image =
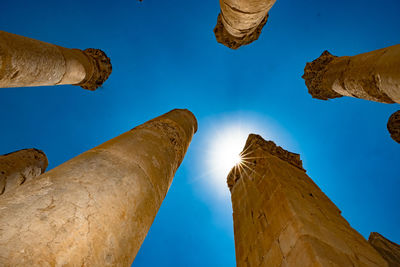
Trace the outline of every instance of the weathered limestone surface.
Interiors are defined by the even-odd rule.
[[[95,90],[105,82],[111,73],[112,67],[109,59],[103,51],[91,48],[83,50],[66,48],[10,33],[0,31],[0,87],[17,87],[34,86],[57,85],[67,84],[78,85],[85,89],[91,90]]]
[[[390,267],[399,267],[400,265],[400,245],[397,244],[387,239],[378,233],[374,232],[372,232],[369,237],[368,241],[382,256],[388,263]]]
[[[386,262],[368,242],[356,231],[349,224],[341,215],[340,211],[306,174],[298,154],[291,153],[277,146],[271,141],[267,142],[258,135],[250,134],[242,154],[244,163],[233,168],[228,177],[228,184],[231,191],[235,237],[236,259],[237,267],[258,266],[387,266]]]
[[[0,195],[11,191],[30,180],[35,178],[44,173],[48,165],[48,161],[46,155],[41,150],[35,149],[24,149],[18,151],[3,155],[0,156]]]
[[[400,45],[393,46],[354,56],[348,56],[338,57],[331,55],[327,50],[318,58],[312,62],[306,64],[303,77],[310,93],[312,97],[324,100],[344,96],[349,96],[384,103],[400,103]]]
[[[268,13],[276,1],[277,0],[220,0],[220,5],[221,11],[218,16],[217,23],[214,29],[215,36],[218,42],[230,48],[235,49],[239,48],[240,46],[249,44],[258,39],[261,32],[268,19]]]
[[[0,266],[130,266],[144,239],[170,186],[174,175],[183,159],[192,137],[197,129],[196,119],[189,110],[174,110],[145,123],[107,142],[80,155],[18,188],[0,199]]]
[[[393,140],[399,143],[400,143],[400,110],[391,115],[389,119],[387,124],[387,128]]]

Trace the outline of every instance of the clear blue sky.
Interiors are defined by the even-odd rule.
[[[2,1],[1,5],[0,29],[71,48],[101,48],[110,56],[113,66],[113,73],[103,87],[94,93],[75,86],[0,89],[0,154],[24,148],[34,147],[44,150],[48,157],[52,168],[93,147],[173,108],[188,108],[198,117],[199,129],[133,266],[235,266],[232,220],[228,194],[217,197],[211,184],[203,161],[207,140],[213,136],[211,129],[217,129],[227,121],[246,121],[254,119],[266,135],[271,135],[277,143],[287,149],[300,154],[309,175],[342,211],[343,216],[366,238],[372,230],[379,232],[400,244],[400,152],[400,145],[391,140],[386,128],[387,118],[400,107],[350,98],[342,98],[326,101],[311,99],[301,77],[306,62],[315,59],[326,49],[336,55],[353,55],[400,43],[400,2],[396,0],[342,0],[332,1],[310,0],[277,0],[259,40],[234,52],[216,42],[213,32],[219,10],[218,0],[189,1],[177,0],[160,1],[148,0],[141,2],[133,0],[96,1],[72,0],[62,2],[45,0],[29,1]]]

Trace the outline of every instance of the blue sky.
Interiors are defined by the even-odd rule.
[[[144,0],[140,2],[134,0],[94,1],[72,0],[65,2],[43,0],[33,1],[3,1],[1,6],[0,29],[6,31],[72,48],[100,48],[110,56],[113,66],[113,73],[103,87],[94,93],[75,86],[0,89],[0,154],[31,147],[42,149],[48,155],[51,169],[85,151],[173,108],[188,108],[197,116],[199,129],[141,249],[138,254],[133,266],[235,266],[233,231],[229,195],[224,190],[225,176],[209,174],[204,158],[211,149],[209,142],[229,125],[245,124],[285,148],[300,154],[308,174],[342,211],[343,216],[366,238],[372,230],[378,232],[400,244],[400,193],[400,145],[391,140],[386,128],[386,123],[390,115],[399,109],[399,105],[390,105],[349,98],[340,98],[328,101],[312,99],[301,77],[306,62],[316,59],[326,48],[334,55],[353,55],[400,43],[400,2],[396,0],[343,0],[331,1],[309,0],[278,0],[271,10],[269,20],[257,42],[235,51],[216,43],[213,31],[219,11],[218,0],[189,1],[175,0],[164,1]],[[221,188],[212,183],[216,178]]]

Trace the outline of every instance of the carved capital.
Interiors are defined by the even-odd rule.
[[[305,171],[303,168],[301,159],[299,154],[293,153],[286,150],[281,147],[276,145],[273,141],[266,141],[259,135],[254,134],[250,134],[247,140],[243,150],[242,155],[244,159],[246,165],[250,166],[250,168],[255,168],[257,165],[260,158],[262,158],[259,153],[256,157],[254,154],[257,150],[262,150],[261,154],[262,153],[266,152],[284,161],[301,170]],[[241,173],[236,165],[228,175],[227,179],[227,183],[230,190],[231,190],[235,184],[241,177]],[[251,158],[255,158],[251,162],[247,162],[246,157]]]
[[[94,91],[99,87],[107,80],[110,75],[112,71],[112,67],[110,59],[102,50],[93,48],[89,48],[82,51],[91,59],[93,67],[93,74],[84,81],[79,84],[82,88]]]
[[[255,30],[248,34],[247,34],[240,38],[234,36],[229,33],[224,26],[222,20],[222,13],[220,13],[217,19],[217,23],[214,29],[214,31],[217,41],[218,42],[232,49],[237,49],[243,45],[247,45],[258,39],[264,26],[267,22],[268,18],[268,12],[262,21]]]
[[[387,124],[387,128],[390,134],[392,139],[398,143],[400,143],[400,110],[391,115],[389,119]]]
[[[323,100],[327,100],[333,98],[337,98],[343,96],[322,84],[323,77],[327,70],[328,64],[338,56],[331,55],[328,51],[324,51],[321,56],[313,61],[306,64],[302,78],[304,79],[309,92],[313,96],[311,97]]]

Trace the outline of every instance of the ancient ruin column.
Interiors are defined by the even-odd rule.
[[[374,232],[372,232],[369,237],[368,241],[381,255],[388,263],[390,267],[396,267],[400,266],[400,245],[397,244],[387,239],[378,233]]]
[[[259,266],[387,266],[386,262],[368,242],[356,231],[349,224],[341,215],[340,211],[306,174],[299,155],[287,151],[277,146],[271,141],[266,141],[257,135],[250,134],[242,153],[242,163],[232,169],[227,180],[231,193],[233,213],[236,255],[237,267]]]
[[[400,143],[400,110],[391,115],[389,119],[387,124],[387,128],[393,140],[399,143]]]
[[[11,191],[30,180],[35,178],[44,173],[48,165],[48,161],[46,156],[43,151],[36,149],[24,149],[15,152],[3,155],[0,155],[0,195]]]
[[[0,266],[130,266],[144,239],[169,188],[176,171],[183,159],[192,137],[197,129],[196,119],[189,110],[174,110],[145,123],[107,142],[80,155],[18,188],[0,199]]]
[[[29,38],[2,31],[0,31],[0,87],[18,87],[35,86],[58,85],[67,84],[78,85],[85,89],[91,90],[95,90],[105,82],[109,76],[112,69],[110,60],[102,50],[89,48],[84,50],[66,48]]]
[[[313,97],[324,100],[344,96],[349,96],[384,103],[400,103],[400,45],[393,46],[354,56],[348,56],[338,57],[331,55],[327,50],[318,58],[312,62],[306,64],[303,77],[309,92]]]
[[[249,44],[258,39],[261,32],[268,19],[268,13],[276,1],[277,0],[220,0],[220,5],[221,11],[217,19],[217,23],[214,29],[215,35],[218,42],[230,48],[235,49],[239,48],[240,46]]]

